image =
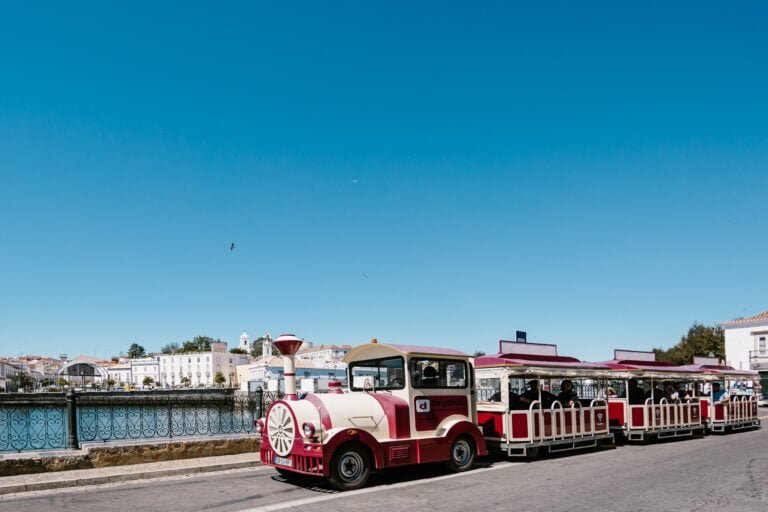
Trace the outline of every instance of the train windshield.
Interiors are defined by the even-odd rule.
[[[380,390],[403,389],[405,384],[404,373],[404,359],[400,357],[387,358],[371,360],[350,362],[349,369],[351,388],[353,391],[372,390]]]

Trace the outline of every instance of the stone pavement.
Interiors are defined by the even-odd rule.
[[[152,478],[245,468],[259,465],[259,452],[186,459],[97,468],[0,477],[0,495],[14,493],[119,482]]]

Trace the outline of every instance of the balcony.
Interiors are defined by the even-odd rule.
[[[749,351],[749,357],[750,369],[758,371],[768,371],[768,350],[757,350],[755,351]]]

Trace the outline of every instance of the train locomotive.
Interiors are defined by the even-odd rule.
[[[477,422],[474,380],[470,356],[457,350],[428,347],[382,344],[375,341],[355,348],[344,357],[348,367],[349,393],[310,394],[299,400],[296,394],[294,356],[303,341],[292,335],[283,335],[274,342],[285,358],[285,396],[271,405],[265,417],[257,421],[257,430],[262,433],[261,462],[276,468],[279,473],[290,480],[308,476],[326,477],[339,490],[350,490],[364,486],[372,470],[443,461],[453,471],[465,471],[473,465],[476,457],[487,454],[485,441]]]

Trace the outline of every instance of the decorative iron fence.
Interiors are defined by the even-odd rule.
[[[158,391],[123,393],[100,393],[96,392],[57,394],[15,395],[0,395],[0,452],[15,452],[77,448],[81,442],[105,442],[197,436],[210,436],[255,433],[254,421],[262,416],[271,403],[280,397],[279,393],[258,392],[244,396],[234,394],[232,390],[186,391]]]

